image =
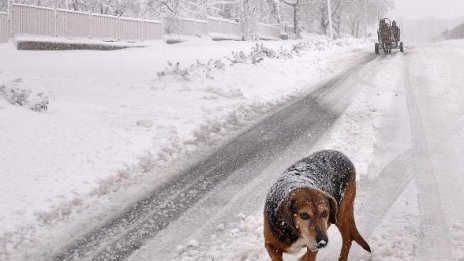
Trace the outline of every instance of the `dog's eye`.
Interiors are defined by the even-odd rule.
[[[305,220],[309,219],[309,215],[306,213],[301,213],[300,216],[301,219]]]
[[[327,218],[328,216],[328,211],[323,211],[321,214],[321,215],[323,218]]]

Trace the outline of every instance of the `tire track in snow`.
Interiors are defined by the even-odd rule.
[[[406,150],[399,155],[385,166],[384,168],[375,179],[365,181],[362,186],[366,188],[367,195],[364,197],[360,197],[358,200],[362,202],[357,209],[356,214],[356,221],[359,227],[362,228],[362,234],[370,236],[381,222],[380,222],[398,198],[405,190],[408,185],[413,178],[412,157],[412,150]]]
[[[303,139],[288,147],[293,159],[288,162],[274,163],[268,167],[270,173],[263,177],[258,177],[242,185],[236,186],[244,181],[241,175],[258,171],[255,166],[244,167],[239,171],[239,175],[235,175],[225,182],[216,187],[214,192],[210,193],[177,221],[173,222],[167,229],[162,231],[146,244],[141,251],[135,253],[128,260],[150,260],[154,255],[161,260],[179,260],[174,257],[182,259],[173,249],[178,245],[188,245],[188,240],[193,238],[200,240],[201,253],[207,253],[208,244],[213,242],[213,250],[216,246],[230,243],[227,238],[219,243],[210,240],[210,236],[217,233],[217,226],[237,221],[236,216],[230,214],[247,213],[256,214],[256,208],[261,210],[264,197],[268,190],[261,189],[270,187],[277,176],[273,178],[269,178],[276,173],[273,169],[292,164],[295,160],[307,155],[308,146],[307,141]],[[382,158],[388,153],[388,160],[382,164],[382,168],[377,171],[378,175],[374,179],[363,180],[359,183],[362,190],[356,201],[361,203],[356,206],[356,216],[360,216],[358,220],[358,226],[364,236],[370,236],[410,183],[413,177],[412,156],[409,143],[383,148],[387,151],[378,152]],[[374,66],[363,69],[363,73],[358,73],[359,77],[352,77],[344,82],[344,86],[360,86],[373,85],[372,77],[377,77],[380,71],[384,76],[383,70],[384,66],[396,67],[399,62],[393,61],[395,66],[391,65],[393,58],[378,60]],[[390,120],[385,124],[391,124],[396,123],[398,130],[394,129],[392,135],[392,126],[386,125],[385,131],[380,139],[384,142],[402,142],[394,140],[396,136],[409,131],[408,126],[403,126],[396,121],[390,122]],[[318,260],[334,260],[338,258],[339,246],[335,244],[329,244],[329,248],[320,255]],[[350,257],[357,261],[364,254],[364,250],[359,251],[359,247],[354,247]],[[245,255],[250,259],[249,253],[257,254],[261,251],[251,246],[250,252]],[[350,92],[338,94],[334,91],[328,95],[342,97]],[[389,113],[397,115],[405,110],[397,110]],[[298,147],[299,143],[304,145],[300,155]],[[208,260],[204,255],[198,260]],[[373,76],[367,72],[374,72]],[[258,213],[255,217],[262,217]],[[224,204],[220,208],[219,203]],[[382,86],[375,86],[376,89]]]
[[[362,176],[358,186],[358,190],[355,207],[356,223],[361,233],[371,245],[374,254],[381,252],[383,248],[376,248],[373,239],[380,226],[384,223],[384,219],[388,219],[392,209],[410,186],[411,182],[414,178],[413,157],[410,133],[409,120],[407,116],[406,97],[397,94],[404,92],[401,66],[404,55],[400,54],[395,55],[383,57],[381,67],[377,69],[375,78],[370,84],[373,88],[381,90],[387,88],[386,95],[395,95],[390,101],[389,109],[384,112],[382,120],[379,124],[379,134],[377,138],[377,145],[372,156],[374,158],[367,171],[372,174]],[[365,260],[373,257],[367,253],[355,244],[350,255],[350,259],[357,260]],[[332,259],[324,260],[334,260],[339,256],[332,256]],[[373,178],[369,177],[374,174]]]
[[[417,253],[418,260],[451,260],[451,246],[452,240],[450,235],[441,200],[435,171],[431,161],[428,149],[426,136],[424,132],[424,126],[422,118],[413,89],[414,85],[420,88],[417,83],[425,83],[425,70],[421,70],[423,74],[420,79],[416,76],[413,80],[409,68],[409,57],[404,58],[403,71],[404,87],[406,92],[408,112],[410,117],[411,131],[413,146],[413,152],[415,179],[419,190],[419,209],[421,213],[422,220],[418,246]]]
[[[464,219],[463,211],[464,207],[464,179],[462,175],[463,171],[461,160],[464,155],[462,130],[464,126],[463,117],[464,109],[462,101],[464,100],[464,93],[461,87],[464,79],[461,70],[464,56],[459,53],[459,48],[444,48],[437,54],[436,48],[428,47],[418,54],[420,59],[417,63],[427,66],[429,81],[422,86],[423,92],[416,93],[421,102],[421,109],[425,111],[424,118],[426,126],[429,152],[431,152],[431,161],[435,169],[434,173],[437,180],[441,203],[448,225],[448,230],[453,239],[454,260],[460,260],[464,258],[463,238],[464,230],[462,226]],[[418,68],[424,71],[422,67]]]
[[[171,222],[177,219],[187,210],[215,187],[238,169],[256,158],[262,159],[257,167],[264,166],[296,139],[308,132],[312,133],[311,142],[315,142],[335,121],[349,104],[349,96],[354,94],[351,86],[340,86],[348,77],[361,68],[368,62],[374,60],[375,55],[367,55],[365,59],[346,72],[340,77],[332,80],[313,93],[302,98],[265,119],[259,124],[245,132],[203,161],[187,170],[143,200],[137,203],[123,215],[76,242],[54,257],[55,260],[122,260],[126,258],[134,251],[140,248],[146,241],[168,226]],[[332,93],[335,89],[344,97],[333,104],[337,110],[327,106],[327,102],[335,98]],[[260,173],[250,173],[249,180]]]

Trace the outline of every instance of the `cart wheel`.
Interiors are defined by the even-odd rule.
[[[378,56],[380,53],[379,43],[375,43],[375,52]]]
[[[400,42],[400,52],[404,52],[403,43],[404,42]]]

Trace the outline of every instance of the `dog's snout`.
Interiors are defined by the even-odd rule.
[[[326,235],[322,233],[318,233],[316,236],[316,240],[317,248],[322,248],[326,247],[328,243],[328,239],[327,235]]]

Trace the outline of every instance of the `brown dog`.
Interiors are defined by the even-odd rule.
[[[326,150],[317,152],[296,163],[284,172],[283,176],[278,179],[271,189],[266,198],[264,214],[264,232],[265,246],[271,259],[275,261],[282,260],[282,254],[295,252],[303,248],[307,248],[307,253],[299,260],[315,260],[318,250],[326,246],[328,242],[327,230],[331,224],[336,224],[341,234],[343,242],[339,260],[347,260],[352,241],[356,242],[366,251],[371,252],[370,247],[357,230],[354,218],[354,201],[356,193],[356,181],[354,165],[345,155],[337,151]]]

